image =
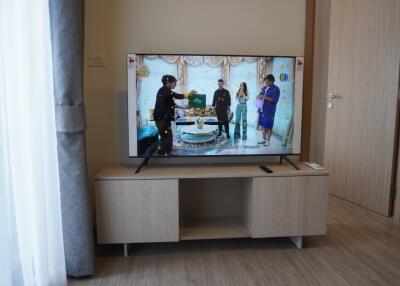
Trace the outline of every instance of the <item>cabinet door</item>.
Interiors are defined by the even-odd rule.
[[[96,182],[96,210],[98,243],[124,243],[147,242],[154,242],[179,241],[179,218],[178,195],[178,180],[103,180]]]
[[[252,222],[250,228],[253,237],[268,237],[291,236],[315,235],[326,234],[327,212],[328,186],[328,176],[298,176],[294,177],[280,177],[254,178],[252,202]]]

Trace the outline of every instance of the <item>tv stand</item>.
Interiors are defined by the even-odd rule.
[[[280,155],[280,164],[281,162],[281,165],[283,160],[290,164],[294,169],[299,170],[301,169],[292,161],[286,156],[288,155]]]
[[[139,173],[141,169],[145,166],[147,166],[149,161],[151,157],[145,157],[142,161],[140,165],[138,167],[135,172],[135,174]]]
[[[145,152],[145,156],[141,163],[138,167],[135,172],[135,174],[139,173],[141,169],[145,166],[147,166],[149,161],[153,155],[155,151],[158,144],[157,140],[156,142],[155,142],[147,148]]]
[[[114,166],[102,169],[95,177],[95,198],[96,204],[97,238],[99,244],[124,244],[125,256],[128,256],[128,243],[163,242],[206,239],[288,237],[297,248],[302,248],[303,236],[326,234],[327,220],[327,207],[329,183],[329,173],[325,171],[317,171],[299,162],[296,164],[300,170],[294,170],[291,165],[277,163],[267,165],[273,173],[264,173],[257,164],[218,165],[150,166],[135,174],[131,167]]]

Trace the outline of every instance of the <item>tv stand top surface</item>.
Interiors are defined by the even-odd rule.
[[[268,174],[262,171],[259,166],[264,164],[245,164],[213,165],[167,165],[157,166],[151,165],[143,168],[139,174],[134,174],[136,167],[118,166],[111,166],[103,168],[95,177],[96,180],[134,180],[157,179],[175,179],[206,178],[230,178],[271,177],[276,176],[280,177],[289,176],[327,175],[330,173],[327,170],[317,171],[305,165],[304,162],[296,162],[300,169],[301,170],[296,170],[290,165],[286,163],[271,163],[266,165],[274,172]]]

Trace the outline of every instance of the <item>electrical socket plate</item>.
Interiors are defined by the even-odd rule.
[[[91,67],[106,67],[105,58],[103,55],[90,55],[88,59],[88,66]]]

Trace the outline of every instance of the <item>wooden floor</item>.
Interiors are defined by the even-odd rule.
[[[261,285],[400,285],[400,223],[332,196],[329,201],[329,223],[327,236],[307,237],[304,241],[304,250],[297,250],[287,238],[272,239],[243,239],[196,241],[184,241],[177,243],[144,244],[131,246],[130,258],[123,258],[122,246],[99,246],[97,257],[97,275],[91,278],[81,279],[69,279],[69,285],[176,285],[236,285],[240,286]]]

